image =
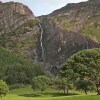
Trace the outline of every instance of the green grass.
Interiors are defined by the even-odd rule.
[[[90,95],[92,96],[70,96],[56,97],[44,97],[46,98],[41,97],[43,98],[39,97],[34,98],[36,97],[24,97],[13,95],[8,95],[5,99],[5,96],[3,100],[100,100],[100,96]]]
[[[62,91],[54,90],[50,89],[43,93],[37,92],[39,93],[34,93],[34,91],[30,88],[32,87],[27,86],[29,87],[17,89],[11,90],[7,96],[2,99],[5,100],[100,100],[100,96],[97,96],[96,93],[90,93],[87,95],[86,95],[83,93],[73,91],[69,91],[71,92],[67,95],[68,94],[63,94],[63,92]],[[48,91],[50,92],[47,92]]]

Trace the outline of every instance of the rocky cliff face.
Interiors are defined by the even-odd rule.
[[[49,69],[51,70],[51,72],[55,73],[55,70],[57,70],[57,67],[64,63],[68,57],[69,57],[73,54],[81,50],[86,49],[92,48],[99,47],[99,44],[92,40],[91,38],[87,37],[84,35],[80,33],[77,33],[75,32],[62,29],[62,28],[55,20],[50,17],[43,17],[41,21],[41,25],[43,29],[43,41],[44,53],[44,57],[45,61],[43,62],[49,63],[53,68]],[[42,56],[38,55],[40,56],[39,58],[42,58]],[[42,60],[40,59],[40,61],[43,61],[43,58]],[[37,50],[40,51],[42,50]]]
[[[58,66],[59,66],[65,62],[65,60],[73,54],[81,50],[86,49],[92,48],[99,47],[99,45],[96,41],[100,42],[98,37],[99,37],[98,33],[100,29],[99,25],[100,13],[99,8],[100,10],[99,1],[97,4],[97,0],[94,4],[92,0],[89,1],[91,2],[86,2],[75,4],[69,4],[61,9],[58,10],[47,16],[42,16],[38,18],[35,18],[30,9],[24,5],[19,3],[12,2],[6,3],[0,3],[0,45],[11,50],[11,51],[16,53],[24,57],[40,64],[47,70],[48,70],[53,73],[56,74]],[[94,28],[92,35],[90,31],[91,27]],[[93,36],[97,40],[95,41],[93,40]],[[89,30],[86,30],[88,26]]]
[[[29,20],[31,20],[35,18],[33,14],[30,9],[26,6],[22,4],[13,2],[9,2],[5,3],[0,3],[0,34],[8,33],[9,32],[13,32],[13,30],[14,30],[24,23],[28,21]]]
[[[9,48],[11,51],[23,56],[26,58],[30,59],[32,58],[33,60],[33,55],[35,60],[36,58],[35,59],[36,52],[35,47],[37,39],[36,40],[37,36],[38,32],[39,34],[39,29],[37,19],[36,21],[35,17],[30,9],[26,6],[20,3],[15,2],[11,2],[3,3],[1,1],[0,6],[0,45],[4,47]]]
[[[64,7],[60,9],[55,11],[51,14],[50,15],[54,20],[55,18],[56,23],[57,21],[59,25],[65,30],[71,31],[84,34],[89,37],[99,42],[100,42],[100,38],[97,37],[100,37],[100,23],[99,25],[100,21],[100,0],[90,0],[86,2],[76,3],[69,4]]]
[[[40,21],[43,29],[43,38],[44,54],[45,62],[49,62],[48,63],[54,67],[52,69],[51,67],[51,72],[54,72],[54,69],[57,70],[57,67],[61,65],[61,64],[65,62],[66,58],[70,57],[73,54],[81,50],[86,49],[92,48],[99,47],[99,43],[96,42],[100,42],[100,28],[99,24],[100,18],[100,4],[99,0],[90,0],[87,2],[75,3],[66,5],[66,6],[60,9],[55,11],[49,15],[47,16],[42,16]],[[42,57],[39,54],[40,58]]]

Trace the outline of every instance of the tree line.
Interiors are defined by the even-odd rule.
[[[100,49],[87,49],[89,50],[84,50],[77,53],[72,56],[68,59],[67,60],[61,67],[59,70],[59,74],[56,78],[52,79],[48,77],[44,76],[38,76],[32,79],[32,87],[34,91],[38,88],[39,89],[42,91],[43,91],[47,88],[45,87],[51,86],[55,86],[53,87],[57,89],[61,89],[65,92],[63,93],[69,92],[69,89],[74,89],[84,91],[85,95],[86,93],[87,95],[88,91],[96,91],[98,95],[99,93],[100,95]]]
[[[96,91],[99,96],[100,94],[100,50],[99,48],[97,49],[93,49],[83,50],[75,54],[68,59],[66,61],[59,69],[59,73],[57,77],[53,78],[49,76],[44,75],[40,75],[34,76],[35,75],[30,76],[30,73],[28,73],[29,76],[31,81],[30,84],[31,84],[34,91],[40,90],[42,92],[46,90],[48,88],[50,88],[62,90],[65,92],[63,93],[69,93],[69,90],[72,89],[83,91],[86,95],[88,92],[89,91]],[[0,83],[0,96],[7,94],[8,88],[4,90],[6,92],[2,92],[3,87],[2,86],[3,82],[1,80]],[[21,67],[20,69],[21,71],[22,73]],[[24,76],[23,80],[25,78]],[[20,77],[21,78],[23,75]],[[32,71],[28,71],[30,72]],[[6,85],[5,87],[7,87]],[[5,94],[2,94],[3,93]]]
[[[12,53],[8,50],[2,47],[0,47],[0,79],[5,81],[8,85],[19,84],[30,84],[33,77],[40,75],[43,75],[44,73],[44,72],[39,65],[35,64],[34,64],[26,59],[23,58],[13,53]]]

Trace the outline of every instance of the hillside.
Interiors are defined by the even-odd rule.
[[[28,84],[30,83],[32,78],[38,75],[42,75],[44,73],[40,66],[32,63],[32,62],[29,61],[23,58],[16,54],[12,53],[8,50],[4,49],[6,48],[0,47],[0,79],[2,79],[6,81],[9,85],[21,83],[24,84]]]
[[[20,3],[16,2],[7,2],[5,3],[0,3],[0,45],[6,48],[9,48],[11,51],[31,60],[37,60],[36,48],[37,44],[37,37],[39,37],[38,35],[39,31],[40,31],[38,26],[38,22],[30,9],[26,6]]]
[[[74,3],[70,3],[63,7],[54,11],[50,14],[37,17],[34,14],[29,8],[29,7],[21,3],[12,1],[8,2],[5,2],[2,0],[3,2],[0,1],[0,98],[3,100],[14,100],[12,99],[21,100],[79,100],[100,100],[100,41],[100,0],[89,0],[85,2]],[[34,6],[33,1],[27,1],[31,7]],[[51,0],[52,1],[47,0],[48,5],[52,3],[55,1]],[[43,5],[46,1],[43,4]]]
[[[92,48],[96,48],[100,47],[99,43],[100,39],[99,33],[100,31],[99,18],[100,20],[100,3],[98,0],[94,0],[96,1],[94,3],[93,0],[89,0],[88,2],[84,2],[72,4],[69,4],[62,8],[57,10],[50,14],[46,16],[41,16],[36,18],[30,9],[26,6],[20,3],[16,2],[12,2],[0,3],[0,45],[10,50],[11,52],[16,53],[21,56],[33,62],[38,63],[42,66],[47,70],[54,74],[57,74],[57,70],[59,66],[65,62],[66,58],[68,58],[75,53],[81,50],[86,49]]]
[[[100,1],[98,0],[90,0],[86,2],[75,3],[69,4],[62,8],[53,12],[54,13],[50,14],[52,18],[54,18],[59,25],[65,30],[81,33],[91,38],[100,43],[100,33],[99,35],[100,31]]]

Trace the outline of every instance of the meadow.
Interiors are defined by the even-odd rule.
[[[2,100],[100,100],[100,96],[96,95],[96,93],[88,93],[88,95],[86,95],[82,92],[76,91],[70,91],[69,94],[63,94],[63,91],[57,90],[48,89],[48,90],[42,93],[40,92],[39,91],[34,93],[34,92],[31,88],[30,86],[24,88],[14,89],[9,91],[9,95],[8,93],[7,96],[2,98]]]

